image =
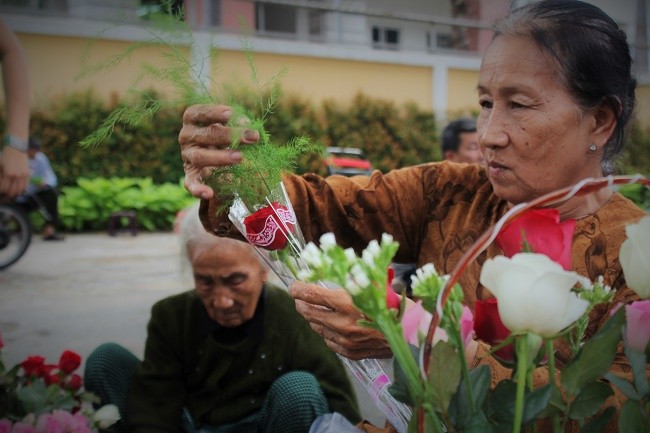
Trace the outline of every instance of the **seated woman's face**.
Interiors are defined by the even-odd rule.
[[[481,109],[477,122],[478,140],[488,167],[488,175],[497,196],[514,204],[527,201],[555,190],[572,185],[584,178],[601,176],[600,156],[595,153],[589,153],[588,148],[591,143],[604,144],[596,126],[595,114],[584,113],[561,84],[555,63],[529,38],[500,35],[492,41],[483,58],[478,83],[478,96]]]
[[[224,327],[236,327],[250,320],[254,315],[267,273],[260,263],[256,254],[248,244],[228,239],[198,243],[189,249],[189,257],[194,276],[196,293],[202,301],[210,317]]]

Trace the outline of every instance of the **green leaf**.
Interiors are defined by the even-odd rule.
[[[624,309],[620,308],[607,322],[590,340],[586,342],[571,363],[562,371],[561,380],[564,389],[570,397],[574,397],[579,394],[581,387],[602,377],[607,371],[613,361],[618,343],[621,337],[621,328],[625,320]]]
[[[610,381],[613,384],[629,399],[637,401],[640,400],[640,396],[634,388],[632,384],[623,378],[616,375],[611,372],[609,372],[604,375],[605,379]]]
[[[470,419],[472,415],[471,410],[472,405],[465,385],[462,379],[457,390],[452,399],[449,408],[449,415],[455,426],[464,426]],[[471,370],[469,374],[472,385],[472,389],[474,394],[474,404],[476,408],[481,408],[485,402],[488,395],[491,383],[491,368],[487,365],[482,365]]]
[[[538,417],[544,410],[547,407],[552,395],[552,387],[551,383],[546,385],[542,386],[525,395],[525,404],[522,422],[526,424]]]
[[[457,389],[461,379],[461,366],[458,358],[458,354],[450,343],[444,341],[440,341],[432,348],[429,367],[430,372],[428,382],[433,389],[433,403],[435,408],[443,413],[447,413],[452,396]]]
[[[495,431],[493,426],[482,411],[476,411],[468,420],[464,427],[463,432],[466,433],[489,433]]]
[[[407,383],[408,379],[405,373],[397,359],[395,359],[393,363],[394,375],[394,382],[389,386],[388,390],[391,395],[398,400],[410,406],[414,406],[415,403],[407,388]],[[416,360],[417,358],[418,348],[412,345],[408,346]]]
[[[512,420],[514,416],[516,385],[512,380],[501,380],[490,394],[489,402],[488,415],[491,419],[500,424],[507,425],[510,429],[512,426]]]
[[[608,397],[614,394],[610,385],[600,381],[596,381],[582,387],[581,391],[571,405],[568,416],[571,418],[580,420],[592,416],[597,413]]]
[[[637,351],[626,346],[625,351],[626,356],[631,365],[634,379],[634,385],[640,396],[647,396],[650,392],[650,388],[648,385],[648,380],[646,376],[647,361],[645,353]]]
[[[612,406],[606,408],[603,412],[598,415],[585,424],[581,429],[581,433],[600,433],[607,424],[613,417],[616,411]]]
[[[618,424],[619,429],[619,433],[633,433],[646,432],[650,431],[650,416],[643,414],[638,404],[628,399],[621,408]]]

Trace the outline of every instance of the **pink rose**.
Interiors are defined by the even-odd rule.
[[[388,268],[388,272],[386,288],[386,303],[388,308],[392,309],[399,310],[401,304],[401,300],[400,296],[395,293],[392,288],[392,282],[394,278],[395,273],[392,268]]]
[[[644,353],[650,341],[650,300],[642,300],[633,302],[625,306],[626,318],[625,340],[628,347],[640,352]]]
[[[528,243],[532,252],[546,255],[552,260],[560,264],[566,270],[570,270],[572,266],[572,243],[575,226],[575,220],[559,221],[559,211],[555,209],[537,209],[525,213],[506,224],[496,237],[496,241],[508,258],[518,253],[523,252],[524,240]]]
[[[474,317],[471,310],[467,306],[463,306],[463,311],[461,316],[460,325],[461,337],[463,342],[463,346],[467,347],[474,338]]]
[[[35,428],[33,425],[22,422],[16,422],[13,426],[11,433],[37,433]],[[57,433],[55,430],[53,433]]]
[[[294,214],[286,207],[277,202],[273,202],[270,206],[265,207],[246,217],[243,222],[246,230],[246,237],[251,244],[272,251],[281,249],[286,245],[288,235],[295,231],[296,219]]]
[[[405,340],[412,345],[419,346],[419,335],[426,335],[432,316],[431,314],[422,307],[422,301],[418,300],[414,306],[407,308],[401,320],[403,335]]]
[[[12,422],[6,419],[0,419],[0,433],[10,433],[12,428]]]

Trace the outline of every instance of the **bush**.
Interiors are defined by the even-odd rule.
[[[63,187],[59,203],[60,222],[63,229],[69,232],[105,230],[108,226],[109,216],[114,212],[124,210],[137,210],[137,221],[140,228],[147,231],[166,230],[171,230],[177,212],[195,203],[196,199],[191,197],[180,182],[176,184],[170,183],[154,184],[151,178],[98,178],[93,179],[85,178],[79,178],[76,186]]]

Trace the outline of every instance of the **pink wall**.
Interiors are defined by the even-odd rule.
[[[242,21],[247,29],[253,29],[255,24],[255,16],[254,5],[251,0],[221,0],[221,28],[231,30],[242,30]]]
[[[508,0],[480,0],[480,10],[479,17],[480,21],[491,25],[497,20],[507,15],[510,1]],[[478,52],[482,54],[492,38],[493,32],[489,30],[480,30],[478,36]]]

